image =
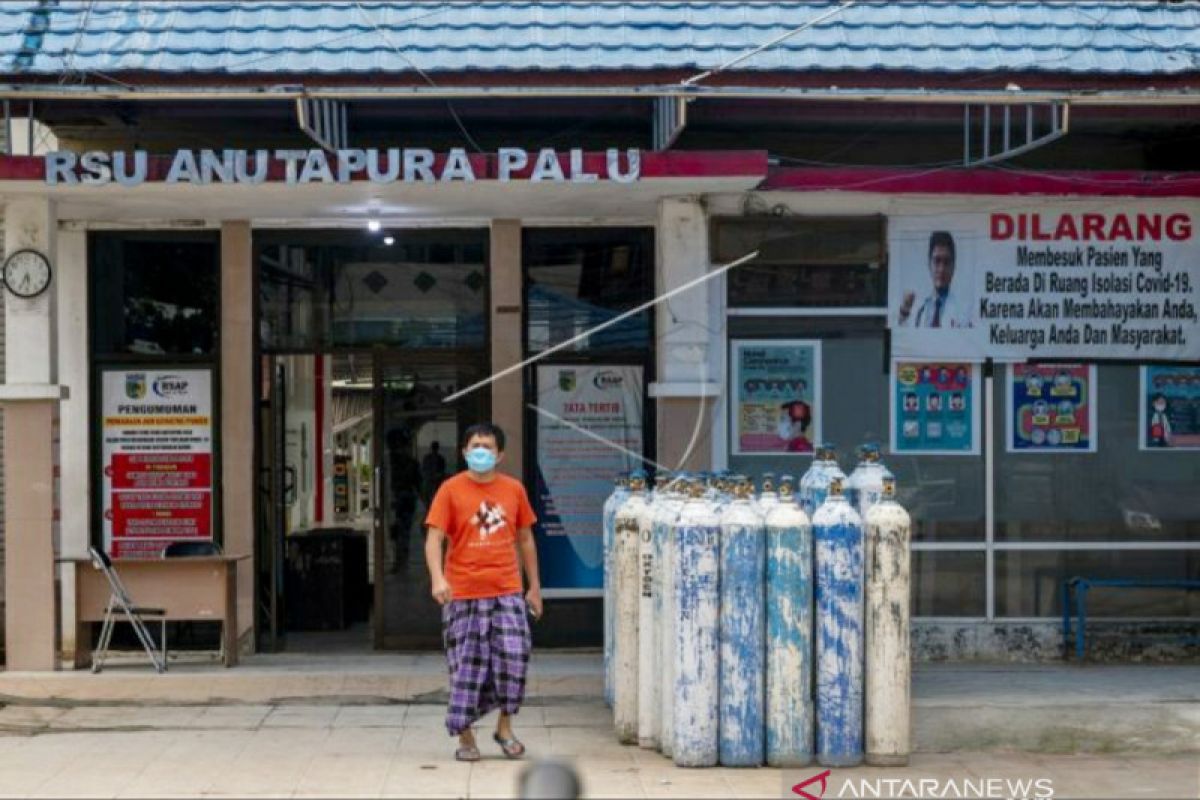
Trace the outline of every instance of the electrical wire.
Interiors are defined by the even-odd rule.
[[[413,68],[431,88],[439,88],[434,79],[414,61],[405,54],[394,42],[388,33],[369,16],[359,0],[354,0],[354,4],[363,19],[373,26],[376,31],[384,41],[396,54]],[[484,153],[483,149],[469,132],[459,116],[452,102],[447,100],[445,105],[452,118],[465,139],[479,153]]]

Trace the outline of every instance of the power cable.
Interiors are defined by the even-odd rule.
[[[372,25],[376,31],[385,42],[395,53],[399,57],[411,66],[426,82],[430,87],[435,89],[439,88],[433,78],[402,51],[394,42],[386,31],[382,28],[369,16],[359,0],[354,1],[355,6],[365,21]],[[459,116],[451,100],[445,100],[445,106],[462,134],[469,144],[479,153],[484,153],[483,149],[469,132]]]

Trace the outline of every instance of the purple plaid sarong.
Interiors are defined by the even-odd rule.
[[[531,643],[524,598],[518,593],[491,598],[452,600],[443,606],[443,636],[449,672],[450,688],[446,725],[449,734],[456,737],[495,707],[509,714],[517,714],[523,700]]]

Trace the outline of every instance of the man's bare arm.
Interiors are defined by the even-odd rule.
[[[427,529],[427,533],[425,545],[425,556],[431,580],[431,594],[440,605],[448,602],[451,598],[451,589],[445,578],[443,568],[444,548],[443,544],[446,538],[445,532],[439,528],[431,525]]]
[[[539,571],[536,547],[531,527],[523,527],[518,530],[518,548],[521,562],[527,583],[526,600],[535,618],[541,617],[543,608],[542,603]]]

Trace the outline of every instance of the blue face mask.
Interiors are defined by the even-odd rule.
[[[468,466],[471,471],[477,473],[484,474],[491,471],[495,468],[497,461],[497,457],[495,453],[489,449],[484,447],[475,447],[468,451],[465,457]]]

